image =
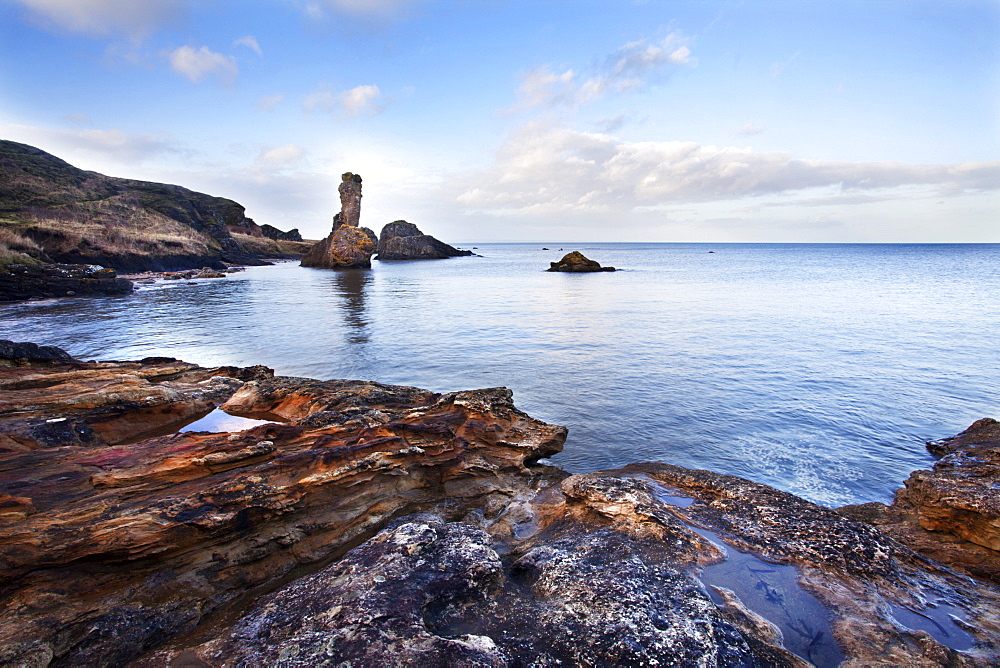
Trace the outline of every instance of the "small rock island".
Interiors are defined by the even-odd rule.
[[[362,193],[362,179],[360,175],[349,172],[342,174],[342,181],[338,189],[341,202],[341,211],[334,216],[332,229],[330,235],[310,248],[301,260],[301,266],[315,268],[371,268],[371,255],[376,251],[378,240],[372,229],[360,227],[360,213]]]
[[[559,262],[550,262],[550,268],[545,271],[556,272],[582,273],[589,272],[609,272],[616,271],[615,267],[607,266],[601,266],[598,262],[591,260],[578,251],[574,251],[567,253]]]
[[[437,239],[430,235],[423,234],[415,224],[402,220],[398,220],[384,226],[379,238],[376,259],[382,261],[441,259],[452,257],[467,256],[474,255],[471,251],[458,249]]]

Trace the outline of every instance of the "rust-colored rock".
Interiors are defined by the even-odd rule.
[[[452,519],[494,495],[504,499],[533,479],[524,466],[561,450],[566,428],[541,423],[515,409],[505,388],[440,395],[416,389],[347,381],[322,382],[287,378],[269,379],[261,368],[242,373],[159,359],[148,362],[62,363],[0,362],[0,571],[5,584],[0,599],[5,618],[0,626],[0,664],[123,664],[177,634],[194,629],[205,616],[308,565],[320,563],[374,532],[396,514],[431,508]],[[175,433],[177,427],[232,397],[234,405],[263,408],[291,422],[265,424],[240,433]],[[139,440],[152,427],[165,434]],[[244,382],[218,373],[257,378]]]
[[[1000,432],[1000,422],[990,418],[980,419],[959,435],[927,443],[929,451],[939,459],[931,471],[919,470],[910,475],[891,506],[875,503],[843,508],[841,512],[872,523],[914,549],[930,557],[966,571],[975,576],[1000,583]]]
[[[876,528],[772,488],[735,477],[655,463],[575,476],[534,463],[561,450],[567,430],[531,418],[513,407],[509,390],[498,388],[444,394],[370,382],[275,377],[267,367],[206,369],[167,358],[88,364],[14,343],[17,357],[0,361],[0,665],[455,665],[484,666],[561,665],[850,666],[985,666],[1000,663],[1000,589],[929,561]],[[179,426],[220,406],[226,412],[271,420],[239,433],[178,432]],[[978,429],[970,447],[985,447]]]
[[[333,227],[330,235],[310,248],[301,260],[301,266],[317,268],[347,268],[351,267],[370,268],[371,258],[376,249],[378,240],[373,231],[368,228],[360,227],[361,179],[359,175],[348,172],[342,175],[342,182],[338,189],[341,201],[341,211],[333,218]]]

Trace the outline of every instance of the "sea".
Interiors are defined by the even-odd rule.
[[[980,417],[1000,417],[1000,244],[957,245],[857,244],[534,243],[530,244],[467,244],[478,256],[419,262],[373,262],[372,270],[308,270],[293,262],[250,268],[227,278],[142,284],[132,296],[49,300],[0,305],[0,338],[59,346],[78,358],[102,360],[170,356],[207,366],[264,364],[283,375],[366,380],[421,387],[440,392],[498,386],[512,388],[516,405],[536,418],[570,427],[565,449],[550,462],[576,474],[642,461],[658,461],[732,474],[776,487],[829,507],[890,499],[912,471],[933,465],[924,442],[958,433]],[[587,274],[548,273],[548,264],[574,249],[619,271]]]

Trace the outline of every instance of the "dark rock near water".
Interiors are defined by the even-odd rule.
[[[0,340],[0,359],[27,362],[52,362],[73,363],[78,361],[62,349],[54,346],[42,346],[29,342],[15,342],[8,340]]]
[[[399,220],[384,226],[379,237],[376,260],[385,261],[441,259],[453,257],[474,255],[471,251],[458,249],[421,232],[416,225],[403,220]]]
[[[586,258],[583,254],[578,251],[572,251],[564,256],[559,262],[550,262],[550,268],[546,271],[555,272],[564,272],[577,273],[592,272],[615,271],[615,267],[603,267],[597,262]]]
[[[93,265],[67,265],[63,264],[23,265],[0,265],[0,301],[12,301],[36,298],[51,298],[73,296],[105,296],[130,294],[134,288],[132,282],[118,276],[115,270]]]
[[[573,476],[534,462],[560,451],[567,430],[531,418],[514,407],[509,389],[495,388],[445,394],[368,382],[276,377],[266,367],[206,369],[169,358],[92,364],[58,359],[30,363],[31,346],[0,341],[0,607],[0,665],[262,666],[368,665],[491,666],[626,665],[782,666],[833,665],[986,666],[1000,662],[1000,587],[959,575],[870,525],[772,488],[728,475],[656,463]],[[218,405],[229,413],[273,420],[236,433],[176,432]],[[986,422],[940,448],[951,456],[967,448],[986,459],[995,424]],[[979,469],[983,485],[996,484],[995,473]]]
[[[342,182],[338,189],[341,201],[341,211],[333,218],[333,227],[330,235],[310,248],[300,262],[302,266],[316,268],[370,268],[371,258],[376,249],[378,240],[373,231],[367,228],[359,227],[362,180],[359,175],[348,172],[342,175]]]

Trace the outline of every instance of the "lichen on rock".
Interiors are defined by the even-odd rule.
[[[342,175],[342,181],[338,189],[341,202],[341,211],[333,218],[333,225],[330,235],[310,248],[301,260],[301,266],[316,268],[370,268],[371,258],[376,249],[378,240],[373,231],[360,226],[361,187],[362,181],[360,175],[347,172]]]

